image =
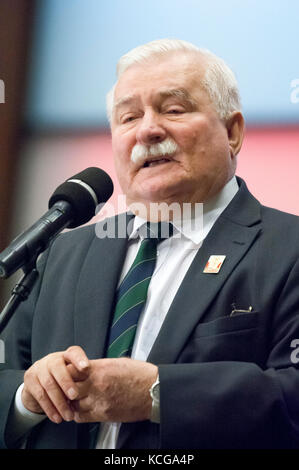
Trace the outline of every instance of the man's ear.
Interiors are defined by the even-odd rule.
[[[241,112],[235,110],[226,122],[226,126],[227,130],[229,143],[232,155],[235,157],[239,152],[241,148],[243,140],[245,125],[244,117]]]

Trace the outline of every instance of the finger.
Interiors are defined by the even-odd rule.
[[[53,379],[49,380],[49,379],[46,380],[47,386],[47,390],[41,381],[41,383],[44,392],[47,396],[53,407],[58,413],[65,421],[69,421],[73,420],[74,416],[72,408],[70,406],[68,401],[63,393]]]
[[[89,366],[89,361],[83,349],[79,346],[70,346],[65,352],[64,350],[63,356],[64,358],[67,363],[71,363],[76,367],[78,371],[82,371],[86,372],[88,370]]]
[[[75,412],[83,413],[87,412],[92,411],[93,403],[89,395],[85,396],[79,400],[75,400],[72,402],[73,406],[73,410],[77,411]]]
[[[71,364],[67,364],[67,369],[74,382],[79,382],[83,381],[87,379],[89,374],[88,371],[89,370],[79,371],[73,364],[69,363]]]
[[[73,420],[73,412],[69,405],[69,401],[67,397],[74,399],[78,394],[75,383],[72,380],[70,376],[68,378],[68,373],[65,364],[56,367],[53,365],[58,363],[55,360],[49,367],[41,370],[38,377],[41,385],[52,403],[64,420],[69,421]]]
[[[76,382],[78,393],[78,395],[76,399],[75,400],[71,400],[71,403],[78,402],[83,399],[89,396],[91,396],[90,393],[90,389],[91,385],[89,379],[88,379],[84,381]]]
[[[29,395],[33,397],[43,411],[52,422],[58,424],[62,422],[62,417],[49,398],[46,392],[38,380],[37,378],[36,380],[31,382],[29,388],[24,381],[24,387],[22,393],[22,402],[26,408],[26,395]]]
[[[66,397],[71,400],[78,398],[78,388],[76,382],[73,378],[68,367],[65,363],[63,356],[59,356],[49,361],[47,365],[47,369],[45,370],[45,374],[48,374],[54,378],[56,382],[59,386]],[[49,385],[54,387],[50,380]]]

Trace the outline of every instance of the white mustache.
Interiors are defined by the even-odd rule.
[[[147,146],[140,144],[136,144],[133,149],[131,155],[131,160],[136,164],[143,163],[149,158],[147,157],[164,156],[174,154],[179,149],[176,143],[172,139],[168,138],[163,141],[158,143]]]

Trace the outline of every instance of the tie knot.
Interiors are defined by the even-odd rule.
[[[173,233],[173,226],[171,223],[165,222],[160,222],[156,223],[152,222],[147,222],[147,223],[141,226],[139,230],[139,233],[142,238],[147,239],[152,239],[157,241],[158,242],[168,238],[172,237]]]

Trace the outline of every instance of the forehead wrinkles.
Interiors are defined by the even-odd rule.
[[[167,77],[168,82],[158,92],[155,88],[152,93],[161,98],[176,97],[187,101],[194,107],[197,93],[205,91],[202,85],[202,81],[205,75],[206,64],[206,60],[199,60],[199,57],[192,54],[179,56],[172,56],[165,59],[167,60],[151,60],[151,63],[134,65],[127,69],[116,84],[114,91],[114,98],[113,111],[123,106],[131,104],[136,104],[140,98],[138,92],[130,92],[130,88],[136,90],[137,83],[140,82],[141,89],[148,89],[149,94],[151,93],[150,88],[152,84],[150,76],[155,64],[155,71],[154,78],[160,76],[161,82],[165,82],[164,78]],[[125,94],[121,97],[122,92]],[[116,95],[120,95],[118,99]],[[159,71],[159,64],[161,67]]]
[[[137,100],[137,95],[132,94],[128,94],[122,97],[121,97],[115,101],[114,106],[115,109],[119,107],[123,106]]]
[[[181,88],[177,88],[163,89],[158,92],[158,96],[163,99],[172,98],[172,97],[177,98],[180,100],[188,103],[194,107],[197,105],[196,101],[188,90],[182,87]]]

